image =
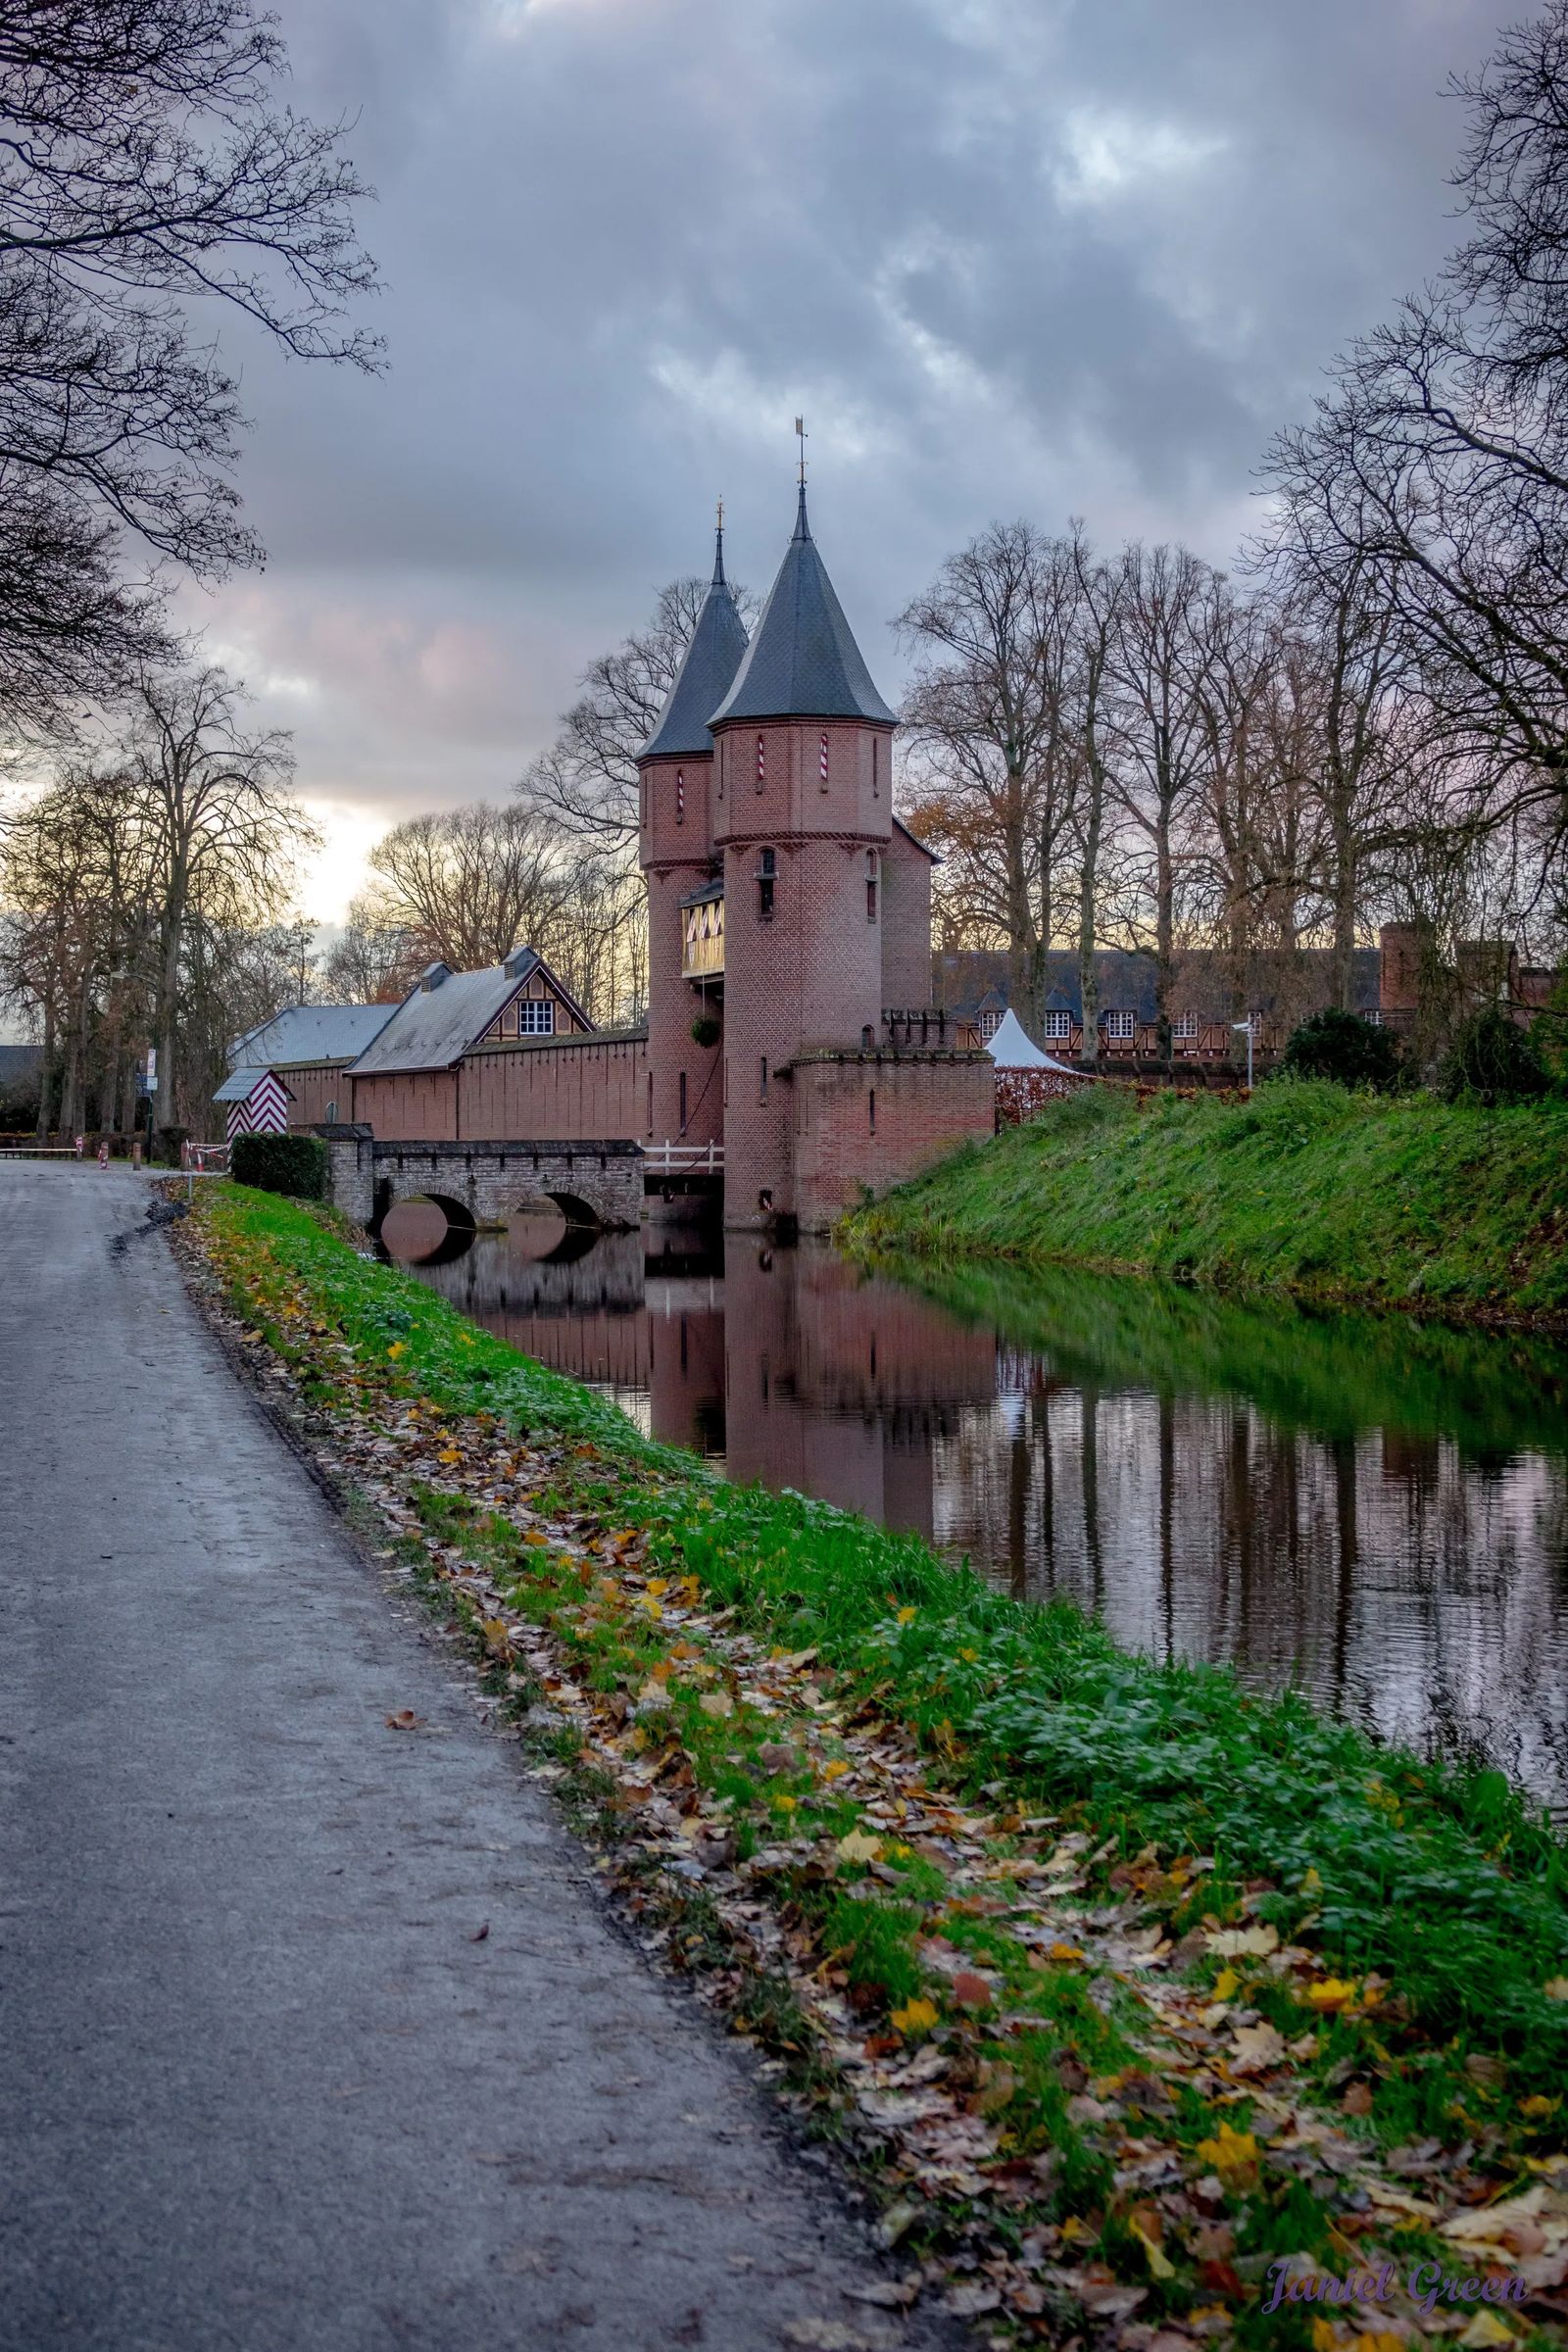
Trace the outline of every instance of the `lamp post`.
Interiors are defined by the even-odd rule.
[[[1247,1084],[1249,1093],[1252,1092],[1253,1078],[1253,1016],[1250,1015],[1245,1021],[1238,1021],[1231,1024],[1233,1031],[1245,1031],[1247,1038]]]

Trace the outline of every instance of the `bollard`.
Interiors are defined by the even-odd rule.
[[[84,1136],[78,1134],[74,1140],[74,1155],[78,1161],[83,1157],[85,1142]]]
[[[98,1148],[97,1156],[98,1165],[103,1169],[108,1169],[110,1159],[109,1145],[107,1139],[101,1141]]]
[[[139,1137],[132,1139],[131,1152],[131,1163],[133,1170],[140,1169],[142,1162],[142,1147]]]

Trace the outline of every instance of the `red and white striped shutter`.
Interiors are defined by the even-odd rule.
[[[758,791],[762,790],[765,782],[765,756],[763,735],[760,732],[757,737],[756,752],[756,781]]]

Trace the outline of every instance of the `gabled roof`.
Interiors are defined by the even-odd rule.
[[[643,747],[639,759],[710,755],[714,745],[707,722],[719,702],[728,691],[747,647],[746,630],[724,575],[721,527],[717,530],[714,568],[711,582],[658,726]]]
[[[231,1071],[213,1098],[214,1102],[246,1102],[263,1080],[274,1075],[270,1065],[242,1067]],[[292,1091],[278,1078],[277,1083],[283,1093],[293,1100]]]
[[[710,726],[736,719],[773,719],[797,716],[857,719],[892,725],[896,717],[875,687],[810,535],[803,483],[796,529],[728,695],[710,715]]]
[[[351,1068],[355,1076],[449,1068],[474,1044],[535,971],[542,971],[555,995],[589,1028],[588,1016],[532,949],[518,948],[499,965],[472,972],[454,972],[434,963]]]
[[[292,1005],[239,1037],[229,1049],[229,1063],[250,1066],[351,1059],[364,1051],[399,1008],[394,1003],[363,1005]]]

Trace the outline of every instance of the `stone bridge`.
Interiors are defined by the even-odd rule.
[[[395,1201],[418,1198],[434,1200],[457,1226],[504,1221],[528,1201],[551,1200],[574,1227],[635,1228],[640,1221],[644,1191],[643,1155],[639,1145],[623,1139],[560,1142],[439,1142],[378,1141],[368,1126],[335,1125],[312,1130],[327,1143],[332,1201],[355,1222],[373,1230]]]

